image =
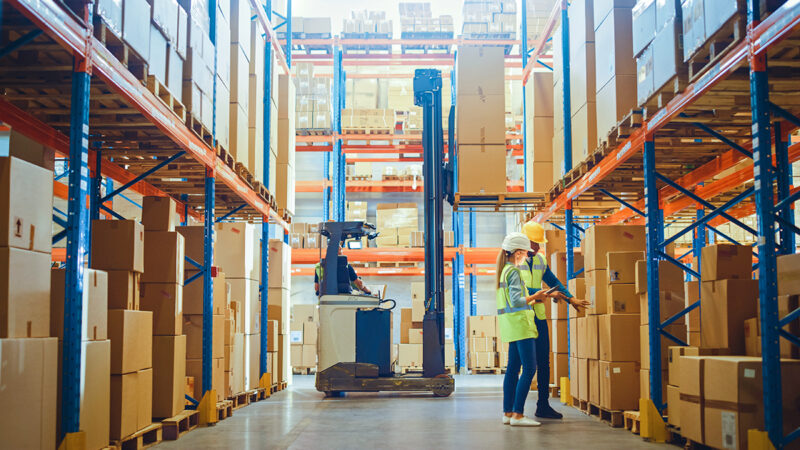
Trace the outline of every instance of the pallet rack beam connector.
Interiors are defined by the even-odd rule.
[[[203,276],[203,322],[202,355],[202,391],[204,395],[212,389],[212,374],[213,302],[213,280],[212,276],[213,258],[215,196],[215,174],[213,170],[206,169],[204,188],[205,199],[204,208]]]
[[[270,147],[271,139],[271,125],[272,71],[277,70],[272,63],[272,48],[269,44],[264,47],[264,73],[263,90],[264,94],[261,106],[263,110],[262,119],[263,140],[262,157],[262,178],[264,184],[268,189],[271,185],[270,173],[271,167],[271,151]],[[259,288],[260,296],[260,324],[268,324],[268,295],[269,251],[270,229],[268,218],[264,215],[261,226],[261,249],[260,256],[261,268]],[[267,362],[268,357],[267,350],[269,345],[268,326],[262,326],[260,332],[259,375],[260,379],[268,371]],[[272,21],[272,0],[266,0],[264,8],[267,19]],[[290,37],[291,19],[286,19],[288,33]],[[287,60],[290,56],[290,51],[286,51]],[[287,0],[288,5],[291,5],[291,0]]]
[[[89,133],[89,104],[91,77],[91,61],[79,56],[75,56],[72,77],[70,115],[69,188],[67,230],[63,346],[62,369],[62,425],[61,430],[62,438],[71,433],[77,433],[80,429],[81,371],[81,361],[82,357],[81,340],[84,281],[84,261],[90,250],[90,224],[87,203],[89,180],[88,151]],[[89,24],[92,20],[92,3],[87,3],[84,7],[84,17]]]

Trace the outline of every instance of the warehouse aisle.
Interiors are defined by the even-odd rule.
[[[437,399],[423,394],[351,394],[348,398],[323,401],[321,395],[313,389],[313,376],[294,376],[294,387],[270,399],[236,411],[232,417],[211,428],[195,430],[175,441],[161,444],[158,448],[228,448],[245,449],[278,448],[358,448],[371,447],[394,448],[533,448],[653,448],[658,444],[650,444],[622,429],[614,429],[571,408],[558,406],[559,411],[566,412],[564,421],[549,421],[539,428],[513,429],[500,423],[501,376],[485,375],[471,375],[457,377],[455,394],[447,399]],[[535,393],[531,393],[527,406],[535,408]]]

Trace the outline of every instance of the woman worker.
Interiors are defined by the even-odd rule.
[[[496,303],[501,340],[508,343],[508,357],[507,368],[503,384],[503,423],[513,426],[540,426],[540,422],[524,416],[524,407],[536,369],[536,347],[535,340],[538,335],[534,312],[529,304],[538,301],[545,301],[549,295],[541,289],[531,296],[526,295],[527,289],[518,266],[523,265],[530,249],[530,241],[524,234],[516,232],[508,235],[503,239],[502,248],[497,257],[497,280]],[[523,370],[520,376],[520,366]]]

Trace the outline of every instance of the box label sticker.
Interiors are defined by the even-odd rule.
[[[755,378],[756,371],[754,370],[756,369],[750,369],[746,368],[745,370],[744,368],[744,372],[743,376],[746,378]]]
[[[303,331],[291,331],[290,334],[290,343],[295,344],[302,344],[303,342]]]
[[[621,373],[621,368],[617,367],[614,367],[612,372],[616,374]]]
[[[453,338],[453,328],[445,328],[445,339],[448,340],[452,340]]]
[[[735,449],[737,440],[736,437],[736,412],[724,411],[721,414],[721,423],[722,443],[724,448]]]

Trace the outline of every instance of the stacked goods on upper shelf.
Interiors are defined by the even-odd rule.
[[[311,223],[293,222],[291,232],[289,236],[289,245],[293,248],[325,248],[328,239],[319,234],[319,224],[315,223]]]
[[[392,37],[393,24],[391,20],[386,20],[386,15],[385,11],[351,10],[351,17],[343,19],[342,38],[362,38],[366,39],[373,38],[377,38],[388,39]]]
[[[431,2],[400,2],[399,6],[401,39],[452,39],[454,34],[453,16],[449,15],[441,15],[438,17],[431,17]],[[427,50],[431,49],[448,51],[450,47],[449,45],[430,45],[426,44],[422,45],[414,44],[416,45],[403,45],[403,51],[414,50]]]
[[[487,316],[469,316],[467,320],[468,360],[468,367],[472,372],[483,370],[493,370],[498,369],[507,365],[508,357],[506,345],[501,342],[500,332],[497,323],[497,316],[491,315]]]
[[[296,90],[295,125],[298,130],[313,129],[327,132],[332,128],[332,100],[331,96],[332,78],[314,77],[314,67],[312,63],[297,63],[296,68]],[[358,107],[352,103],[348,102],[349,106]]]
[[[423,322],[425,311],[425,284],[421,282],[412,282],[411,287],[411,308],[401,308],[400,335],[400,342],[397,349],[397,365],[401,370],[418,369],[422,368],[423,340]],[[453,304],[452,291],[446,288],[444,301],[445,323],[445,367],[449,369],[455,367],[455,358],[453,338]]]
[[[0,243],[0,375],[4,387],[0,391],[0,402],[3,406],[0,416],[0,433],[3,437],[3,445],[13,448],[53,448],[57,446],[55,417],[59,416],[56,401],[58,387],[57,368],[59,364],[58,341],[51,332],[53,319],[58,320],[59,310],[51,310],[51,279],[50,266],[53,189],[53,175],[51,171],[14,157],[0,157],[0,196],[4,205]],[[106,361],[105,392],[101,382],[97,392],[89,395],[95,399],[104,394],[106,417],[108,408],[108,366]],[[106,339],[103,335],[106,318],[101,311],[96,319],[98,327],[102,330],[98,339]],[[60,304],[62,319],[65,287],[62,277]],[[102,413],[101,405],[81,405]],[[105,357],[108,361],[108,349],[106,340]],[[92,332],[86,339],[96,339]]]
[[[348,180],[359,180],[364,181],[373,179],[373,167],[371,162],[356,161],[352,164],[348,164],[346,168]]]
[[[504,113],[505,104],[504,55],[502,48],[478,46],[459,46],[456,64],[457,86],[456,120],[456,130],[458,143],[459,185],[458,190],[462,193],[497,193],[506,191],[506,155]]]
[[[407,246],[409,245],[410,232],[418,230],[418,205],[414,203],[381,203],[376,206],[376,223],[377,231],[381,234],[374,240],[376,247],[386,247]]]
[[[272,354],[272,364],[276,371],[272,373],[272,383],[291,382],[290,357],[290,348],[291,286],[291,247],[287,245],[280,239],[270,239],[269,244],[269,267],[268,294],[267,298],[268,304],[268,320],[277,322],[277,346],[270,346],[276,352]],[[251,374],[257,374],[257,368],[252,367],[253,361],[258,361],[258,345],[254,350],[251,346]],[[252,341],[257,343],[257,337]],[[258,377],[254,382],[258,384]]]
[[[516,8],[516,0],[485,0],[481,1],[465,0],[463,6],[463,17],[462,36],[467,39],[479,39],[496,38],[511,39],[515,38],[517,27]]]
[[[149,311],[139,311],[139,280],[145,282],[144,270],[153,264],[152,260],[146,262],[145,233],[144,226],[135,221],[125,220],[95,220],[92,224],[92,240],[91,263],[92,268],[105,270],[108,274],[108,337],[110,341],[110,439],[115,440],[122,439],[150,425],[152,420],[153,393],[152,345],[153,341],[153,313]],[[178,265],[177,252],[183,252],[178,247],[178,238],[173,239],[177,242],[171,252],[175,259],[172,265]],[[173,267],[170,273],[160,274],[167,278],[177,273],[177,267]],[[149,280],[155,283],[160,277],[151,273]],[[148,225],[155,223],[148,211]],[[165,249],[165,255],[169,255],[170,249]],[[107,250],[113,248],[113,253]]]
[[[547,23],[554,6],[556,0],[523,0],[527,2],[526,6],[527,22],[528,41],[529,49],[539,39]]]
[[[633,54],[636,58],[637,72],[637,105],[646,106],[656,109],[664,106],[674,93],[679,92],[685,83],[685,69],[681,52],[684,40],[682,34],[682,11],[678,0],[659,1],[651,0],[638,0],[632,12],[632,26]],[[667,95],[662,99],[659,93],[663,91]],[[683,17],[687,18],[684,10]]]
[[[332,23],[330,17],[292,17],[292,34],[295,39],[329,39],[332,35]],[[284,29],[282,33],[286,33]]]
[[[391,79],[370,80],[366,79],[348,80],[347,90],[348,100],[347,104],[359,108],[385,108],[394,109],[397,116],[396,120],[402,124],[403,132],[407,134],[420,134],[422,129],[422,112],[420,107],[414,105],[413,79],[390,78]],[[448,120],[451,102],[451,81],[449,77],[442,77],[442,126],[446,133],[449,127]]]
[[[392,109],[342,109],[341,125],[343,133],[366,134],[390,134],[394,132],[396,120],[395,111]]]
[[[597,111],[602,113],[596,115],[596,131],[600,140],[604,141],[611,131],[636,105],[636,64],[632,52],[632,12],[633,0],[618,0],[611,2],[595,2],[594,7],[594,18],[596,77],[595,82]]]
[[[187,344],[187,337],[183,332],[185,257],[185,239],[174,227],[178,220],[176,204],[170,197],[144,197],[142,208],[142,221],[145,231],[144,244],[144,273],[142,277],[140,304],[142,311],[152,311],[152,418],[172,418],[184,409]]]
[[[577,0],[570,3],[568,8],[569,20],[570,82],[570,110],[572,126],[572,157],[573,165],[577,165],[595,151],[598,145],[597,130],[596,85],[596,66],[594,12],[594,0]]]
[[[295,104],[295,85],[290,75],[281,74],[279,78],[279,87],[277,133],[278,134],[277,149],[276,187],[274,193],[277,205],[291,214],[295,212],[295,143],[296,139]]]
[[[346,204],[346,221],[367,221],[367,202],[361,201],[347,201]]]
[[[553,76],[552,72],[532,72],[526,89],[527,105],[526,141],[524,143],[524,148],[527,155],[527,184],[525,188],[525,192],[546,192],[553,186],[554,176],[557,170],[554,156],[559,152],[555,152],[553,144],[555,140],[554,131]],[[563,131],[558,131],[561,137],[563,141]]]
[[[316,304],[309,304],[305,305],[293,305],[291,309],[290,339],[291,347],[291,366],[296,372],[307,371],[310,373],[310,369],[316,369],[317,361],[317,353],[319,321],[319,313]]]

